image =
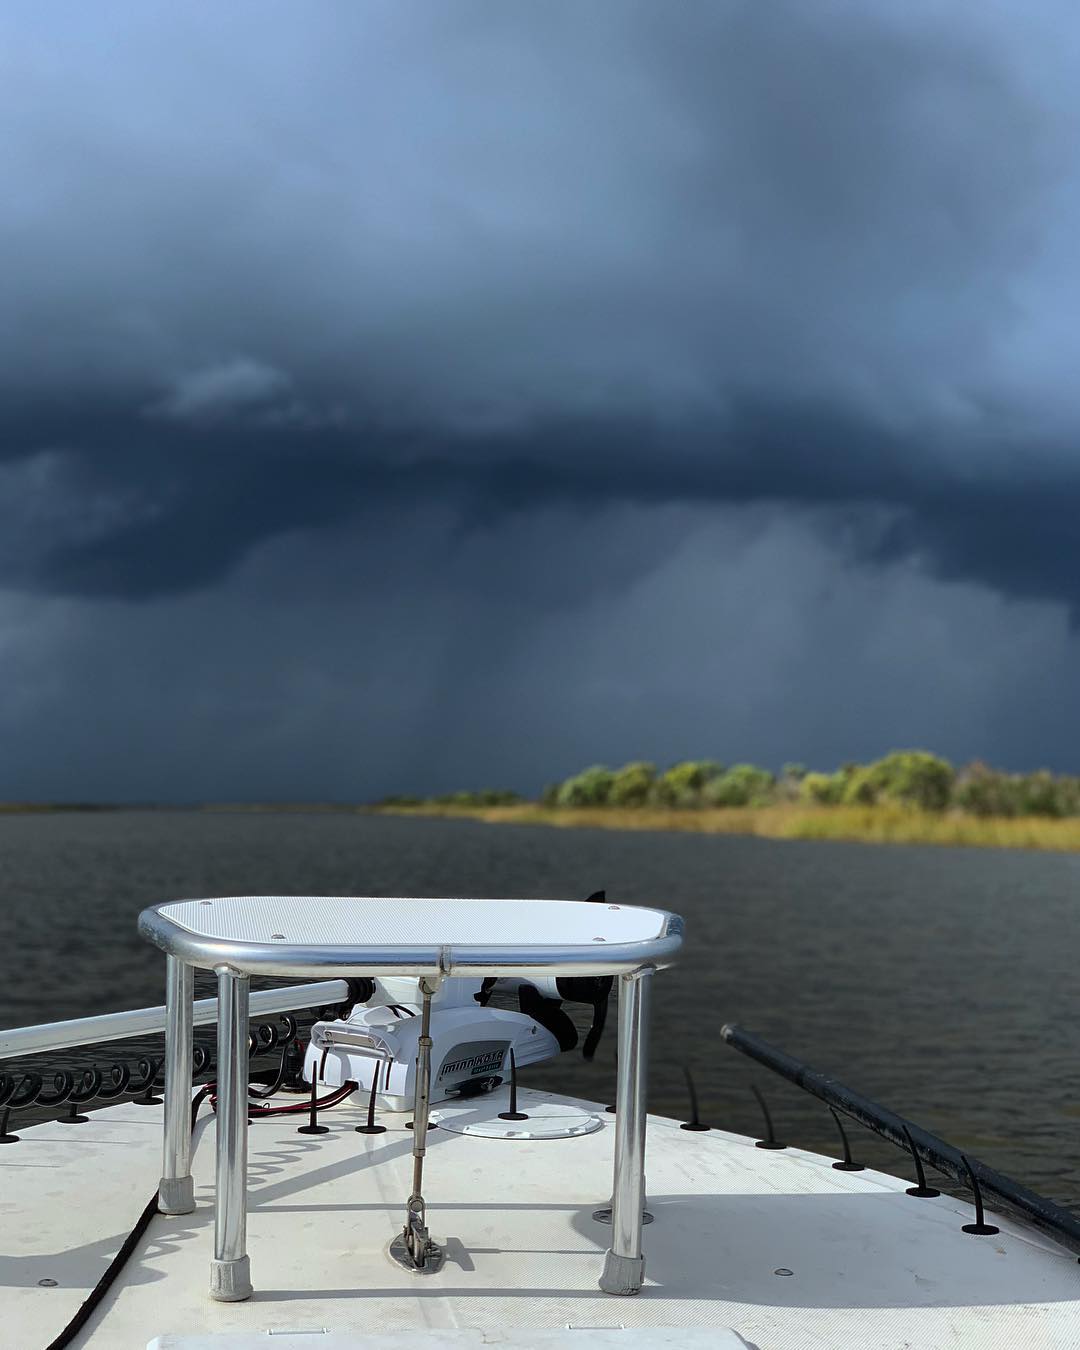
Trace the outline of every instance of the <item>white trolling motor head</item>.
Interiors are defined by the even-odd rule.
[[[304,1066],[304,1078],[334,1088],[353,1081],[362,1092],[376,1086],[376,1102],[384,1111],[412,1110],[421,1019],[417,981],[394,978],[375,981],[376,990],[368,1004],[355,1007],[346,1020],[317,1022],[313,1026]],[[430,1102],[491,1091],[509,1077],[509,1053],[512,1048],[519,1068],[549,1059],[560,1053],[559,1041],[548,1029],[523,1014],[480,1006],[473,996],[481,990],[480,980],[446,979],[432,1000]]]
[[[518,1067],[543,1062],[576,1045],[577,1029],[562,1008],[562,999],[586,1002],[593,1006],[593,1026],[586,1039],[584,1053],[591,1060],[603,1028],[612,978],[560,979],[538,977],[532,980],[499,979],[499,988],[517,990],[520,1011],[514,1012],[487,1006],[495,980],[446,978],[431,999],[430,1103],[489,1092],[510,1078],[510,1050]],[[346,1018],[313,1024],[302,1070],[304,1079],[335,1088],[352,1081],[360,1091],[374,1092],[377,1106],[386,1111],[409,1111],[414,1105],[421,1006],[418,980],[400,977],[371,980],[372,992],[365,1002],[354,1005]],[[603,901],[606,893],[597,891],[588,900]]]

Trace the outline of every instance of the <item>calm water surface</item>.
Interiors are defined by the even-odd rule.
[[[655,982],[651,1109],[682,1117],[687,1107],[681,1065],[692,1066],[706,1119],[730,1129],[757,1134],[760,1120],[748,1084],[762,1086],[787,1141],[831,1153],[836,1148],[832,1124],[825,1107],[745,1060],[719,1041],[720,1025],[734,1020],[1057,1200],[1080,1209],[1080,1048],[1076,964],[1080,941],[1080,858],[1032,853],[903,848],[647,833],[560,830],[330,814],[120,812],[0,817],[0,1025],[20,1025],[163,1001],[163,960],[136,937],[135,918],[143,905],[171,898],[251,893],[468,895],[577,898],[604,886],[614,901],[661,904],[687,919],[686,960]],[[614,1017],[596,1062],[587,1066],[577,1052],[529,1072],[529,1081],[608,1100],[613,1082]],[[867,1162],[906,1175],[902,1154],[852,1126],[857,1153]]]

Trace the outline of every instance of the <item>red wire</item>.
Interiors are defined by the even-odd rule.
[[[310,1096],[287,1105],[268,1107],[256,1106],[249,1101],[248,1106],[249,1119],[256,1119],[273,1116],[307,1113],[311,1110]],[[316,1109],[328,1109],[339,1104],[357,1090],[357,1083],[348,1081],[338,1089],[321,1099],[316,1099],[315,1103]],[[211,1110],[217,1111],[216,1080],[207,1084],[202,1088],[199,1100],[205,1095],[209,1096]]]
[[[308,1113],[311,1107],[310,1098],[304,1098],[293,1103],[274,1107],[260,1107],[249,1103],[249,1115],[251,1119],[260,1119],[266,1117],[293,1114]],[[326,1096],[316,1100],[316,1109],[328,1109],[341,1103],[357,1089],[357,1085],[350,1081]],[[216,1112],[217,1103],[216,1090],[216,1082],[205,1085],[208,1091],[211,1108]]]

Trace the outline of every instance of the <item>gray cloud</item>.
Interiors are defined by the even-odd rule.
[[[265,411],[289,392],[290,382],[287,376],[271,367],[246,357],[236,357],[220,364],[189,372],[177,378],[169,392],[148,410],[153,415],[159,415],[183,421],[214,421],[253,409]]]

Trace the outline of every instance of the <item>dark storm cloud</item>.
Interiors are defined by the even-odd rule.
[[[1080,642],[1067,623],[1080,606],[1080,398],[1074,370],[1080,224],[1075,16],[1066,4],[734,1],[426,2],[12,4],[2,7],[0,412],[0,797],[356,797],[490,780],[528,790],[589,760],[696,755],[829,764],[923,742],[953,756],[1076,767],[1080,720],[1070,716]]]
[[[387,520],[424,501],[450,505],[466,530],[509,516],[557,508],[555,534],[587,526],[593,513],[613,504],[774,502],[846,510],[851,527],[842,537],[849,554],[868,563],[912,556],[942,579],[977,579],[1007,594],[1080,603],[1080,476],[1073,456],[1054,447],[976,447],[951,466],[956,443],[940,448],[818,405],[769,407],[745,403],[718,424],[673,431],[617,419],[544,425],[523,435],[424,438],[373,432],[360,438],[353,428],[213,425],[206,437],[171,428],[155,429],[151,451],[141,423],[108,422],[96,434],[81,421],[79,451],[51,455],[52,472],[28,472],[7,496],[16,518],[5,532],[4,564],[9,582],[63,594],[144,598],[214,585],[254,548],[281,534],[349,523],[358,529],[386,532]],[[605,564],[599,558],[589,572],[597,578]]]
[[[0,228],[12,268],[1,334],[6,584],[68,595],[148,597],[214,586],[264,541],[346,523],[391,534],[394,515],[420,501],[449,503],[466,531],[517,514],[561,507],[569,527],[611,503],[776,502],[870,512],[849,543],[863,560],[914,556],[942,578],[975,578],[1007,593],[1078,600],[1080,549],[1069,523],[1079,504],[1072,381],[1053,378],[1076,282],[1057,272],[1076,212],[1069,182],[1075,116],[1050,10],[759,4],[371,5],[63,8],[10,7],[1,21],[14,62],[4,88],[11,126]]]

